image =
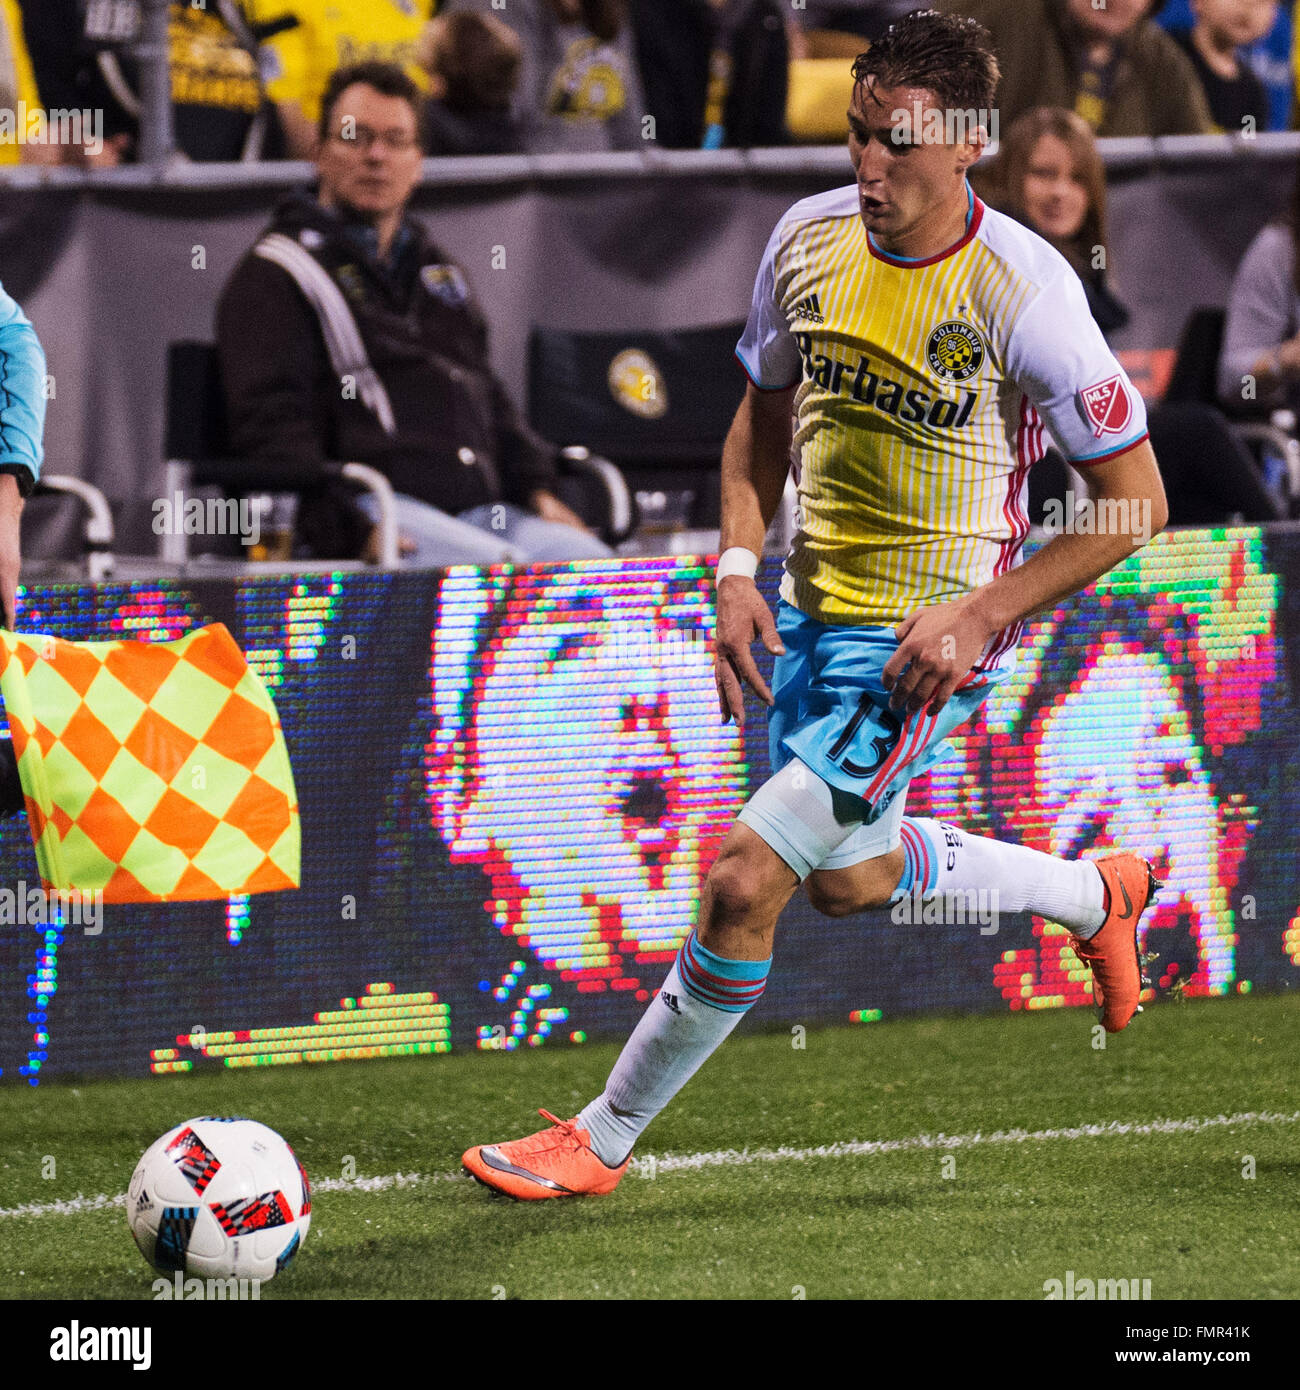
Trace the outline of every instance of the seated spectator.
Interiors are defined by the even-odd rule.
[[[1300,259],[1297,248],[1297,229],[1300,225],[1300,178],[1298,174],[1289,213],[1268,223],[1254,238],[1238,268],[1231,287],[1219,365],[1219,394],[1226,410],[1235,413],[1252,413],[1271,408],[1290,408],[1300,414]]]
[[[1093,317],[1105,336],[1126,325],[1130,315],[1109,284],[1105,171],[1092,132],[1078,114],[1061,108],[1040,108],[1023,114],[1003,133],[991,200],[1052,244],[1080,275]],[[1237,513],[1250,522],[1277,520],[1285,514],[1279,500],[1268,491],[1250,453],[1219,410],[1209,403],[1173,402],[1154,405],[1148,412],[1148,429],[1168,496],[1170,524],[1197,525],[1224,522]],[[1030,473],[1031,517],[1038,517],[1049,496],[1062,496],[1067,478],[1063,461],[1053,452]]]
[[[416,59],[422,32],[438,7],[437,0],[240,0],[261,41],[264,77],[283,124],[289,156],[306,160],[313,156],[323,94],[335,70],[364,61],[382,61],[402,67],[422,91],[426,78]]]
[[[631,13],[637,60],[649,114],[654,120],[654,141],[667,148],[751,147],[788,144],[785,116],[787,93],[788,40],[785,24],[786,6],[779,0],[636,0]]]
[[[369,500],[322,473],[326,461],[362,461],[384,472],[397,492],[404,548],[420,564],[491,563],[507,559],[575,559],[611,553],[555,495],[557,450],[530,431],[489,366],[486,324],[461,271],[406,212],[421,172],[421,93],[400,68],[368,62],[337,72],[323,97],[318,162],[319,187],[283,202],[267,232],[236,269],[221,296],[217,316],[218,344],[234,449],[265,466],[265,486],[275,489],[277,470],[321,475],[302,497],[299,535],[319,556],[348,559],[365,553],[375,515]]]
[[[483,155],[521,152],[524,146],[521,128],[511,109],[518,86],[524,46],[515,31],[492,14],[466,13],[442,14],[426,27],[420,45],[419,62],[428,74],[431,95],[425,111],[426,151],[429,155]]]
[[[517,34],[522,48],[522,65],[513,104],[514,117],[530,153],[590,152],[642,149],[643,100],[627,22],[625,0],[511,0],[504,11],[488,0],[447,0],[442,12],[449,16],[471,13],[503,19]]]
[[[990,31],[1003,75],[998,91],[1000,121],[1004,127],[1025,111],[1042,105],[1074,109],[1100,137],[1151,136],[1209,132],[1214,128],[1209,106],[1190,60],[1151,18],[1164,0],[1108,0],[1100,6],[1092,0],[943,0],[938,8],[977,19]]]
[[[1191,29],[1172,29],[1168,31],[1190,59],[1206,95],[1216,127],[1226,133],[1255,133],[1268,130],[1270,113],[1267,89],[1242,56],[1240,51],[1266,37],[1273,29],[1279,14],[1278,0],[1190,0],[1195,22]]]
[[[213,0],[201,7],[177,0],[169,6],[170,60],[176,143],[179,153],[195,161],[233,161],[280,153],[279,123],[262,87],[258,63],[258,44],[239,0]],[[103,115],[102,141],[78,151],[65,151],[63,162],[83,162],[94,167],[116,164],[130,157],[136,143],[140,103],[138,66],[114,35],[99,32],[96,26],[112,9],[85,6],[80,0],[22,0],[25,26],[42,96],[51,108],[90,109]]]

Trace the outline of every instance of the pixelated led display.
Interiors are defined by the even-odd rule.
[[[199,1028],[176,1038],[176,1046],[151,1051],[151,1069],[156,1073],[192,1070],[195,1057],[219,1060],[227,1067],[260,1066],[446,1052],[450,1050],[449,1011],[434,992],[396,993],[391,983],[373,983],[358,997],[341,998],[338,1009],[316,1012],[311,1023],[298,1026],[244,1029],[210,1033]]]
[[[466,569],[449,573],[442,586],[430,662],[435,724],[427,760],[427,794],[432,821],[457,863],[479,864],[490,889],[483,906],[497,927],[584,994],[627,990],[644,1002],[689,929],[699,885],[746,793],[747,772],[738,731],[719,725],[710,651],[711,570],[686,560],[586,565],[575,571],[541,571],[512,577]]]
[[[48,587],[23,593],[20,628],[70,638],[173,638],[205,622],[224,621],[274,694],[293,764],[304,829],[302,889],[208,903],[105,905],[97,933],[68,921],[0,921],[0,1073],[30,1084],[57,1074],[179,1072],[471,1050],[514,1051],[626,1034],[693,923],[700,883],[742,803],[769,774],[765,724],[756,700],[743,732],[719,723],[711,670],[712,566],[695,558],[667,557],[560,566]],[[907,811],[1071,857],[1129,848],[1151,859],[1166,884],[1143,922],[1151,995],[1218,996],[1295,987],[1300,977],[1300,898],[1294,864],[1300,753],[1295,744],[1300,537],[1245,529],[1164,535],[1094,587],[1026,628],[1021,667],[953,741],[953,757],[910,788]],[[973,924],[893,924],[887,912],[824,919],[798,893],[782,918],[768,990],[741,1027],[875,1022],[918,1010],[1029,1010],[1091,1003],[1090,979],[1060,928],[1027,915],[1004,917],[990,936]],[[40,882],[24,820],[0,822],[0,877],[9,888]],[[780,566],[765,563],[759,585],[773,603]]]

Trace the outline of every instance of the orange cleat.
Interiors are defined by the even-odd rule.
[[[1092,970],[1094,1000],[1101,1008],[1101,1019],[1106,1032],[1123,1031],[1138,1010],[1143,981],[1137,942],[1138,922],[1160,886],[1148,861],[1134,854],[1118,854],[1094,861],[1102,876],[1106,894],[1107,917],[1101,928],[1089,939],[1072,938],[1075,952]]]
[[[576,1195],[599,1195],[613,1191],[627,1169],[630,1159],[611,1169],[591,1150],[589,1133],[574,1121],[563,1122],[545,1110],[538,1111],[552,1126],[520,1140],[497,1145],[471,1147],[462,1157],[462,1168],[480,1183],[519,1200],[535,1200]]]

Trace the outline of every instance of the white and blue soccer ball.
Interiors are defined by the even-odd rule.
[[[159,1270],[201,1277],[269,1280],[287,1265],[304,1243],[310,1224],[310,1190],[307,1174],[289,1144],[271,1128],[245,1117],[207,1117],[191,1119],[166,1132],[144,1153],[134,1171],[127,1191],[127,1215],[132,1234],[144,1257]]]

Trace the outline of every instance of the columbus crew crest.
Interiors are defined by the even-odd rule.
[[[666,414],[669,404],[666,385],[661,369],[649,354],[640,349],[630,348],[618,352],[610,362],[607,372],[607,385],[614,399],[629,412],[644,419],[657,419]]]
[[[964,382],[976,374],[984,362],[985,350],[982,340],[974,328],[962,321],[948,321],[932,331],[927,344],[927,361],[932,371],[946,381]]]

